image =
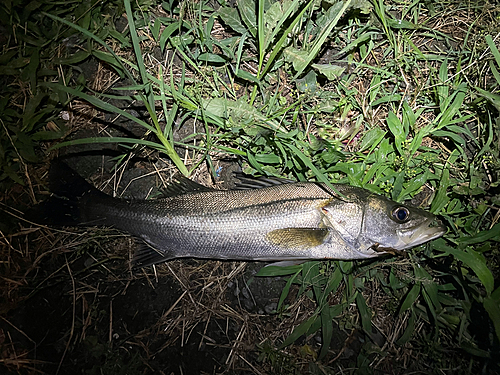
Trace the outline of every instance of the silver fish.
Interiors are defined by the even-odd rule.
[[[154,200],[134,200],[114,198],[99,191],[63,163],[54,163],[50,171],[51,189],[54,194],[50,199],[33,210],[30,217],[50,225],[95,225],[112,226],[141,238],[150,246],[142,246],[135,257],[135,265],[142,266],[164,262],[174,258],[188,257],[216,259],[267,261],[294,261],[336,259],[348,260],[372,258],[383,254],[405,250],[441,236],[446,230],[434,215],[423,210],[398,203],[360,188],[343,185],[333,185],[337,192],[322,183],[266,180],[249,183],[257,188],[234,190],[214,190],[186,179],[178,180],[167,192],[171,196]]]

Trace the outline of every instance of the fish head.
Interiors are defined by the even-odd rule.
[[[346,199],[332,199],[329,204],[322,207],[324,227],[328,228],[336,235],[332,235],[332,240],[336,242],[342,241],[349,253],[348,258],[357,259],[376,257],[388,252],[402,251],[439,237],[445,233],[446,229],[434,215],[421,209],[395,202],[366,190],[353,187],[344,187],[342,192]]]
[[[392,201],[384,197],[375,195],[372,195],[367,198],[367,204],[364,212],[361,233],[364,243],[376,243],[370,247],[375,246],[382,250],[384,249],[405,250],[442,236],[446,231],[446,229],[436,216],[431,213],[418,208],[409,206]]]

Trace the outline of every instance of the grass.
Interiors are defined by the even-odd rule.
[[[498,192],[500,80],[499,9],[449,2],[436,5],[418,1],[410,3],[355,1],[336,2],[240,0],[235,7],[225,2],[131,3],[125,0],[126,28],[118,33],[114,12],[104,22],[99,15],[114,3],[76,3],[64,10],[43,2],[35,13],[13,3],[2,20],[3,25],[28,25],[20,35],[12,33],[0,60],[9,84],[2,88],[0,107],[2,122],[1,183],[6,196],[14,197],[14,184],[26,185],[26,194],[35,199],[30,165],[63,149],[85,143],[119,145],[116,163],[124,164],[133,157],[167,158],[179,172],[189,176],[205,169],[216,180],[220,159],[236,159],[248,174],[349,184],[428,208],[445,221],[450,231],[442,238],[410,250],[406,259],[390,258],[367,262],[309,262],[290,268],[263,268],[258,276],[285,276],[286,282],[272,317],[281,329],[263,335],[266,317],[258,316],[250,323],[243,312],[229,311],[222,302],[228,283],[237,277],[225,264],[221,276],[203,273],[205,279],[197,281],[176,262],[163,273],[174,275],[184,290],[168,315],[157,321],[157,327],[164,327],[170,340],[203,322],[208,326],[223,319],[238,327],[224,344],[231,348],[226,363],[234,371],[242,366],[254,373],[329,373],[339,366],[346,372],[391,372],[414,371],[456,373],[453,369],[460,365],[463,373],[499,372],[495,359],[500,335],[500,289],[498,283],[499,213],[500,196]],[[76,99],[96,109],[126,118],[142,128],[141,137],[108,136],[59,141],[72,127],[58,116],[62,108],[71,111]],[[78,63],[93,57],[124,83],[117,94],[93,90],[79,72]],[[100,350],[94,357],[104,356],[118,368],[123,365],[97,329],[87,340],[73,338],[74,346],[91,344]],[[63,39],[77,35],[85,42],[75,51],[61,49]],[[212,289],[209,300],[192,284],[202,283],[202,290],[221,279],[219,293]],[[21,275],[23,256],[16,256],[16,266],[6,265],[14,280]],[[46,276],[74,279],[63,267]],[[189,124],[196,130],[178,139],[178,129]],[[13,283],[5,284],[6,291],[22,294]],[[346,355],[355,341],[359,343],[354,356]],[[337,346],[335,337],[345,334],[345,341]],[[9,237],[5,236],[6,249],[13,249]],[[12,368],[5,350],[3,364]],[[243,338],[252,349],[242,350]],[[147,278],[159,277],[145,272]]]

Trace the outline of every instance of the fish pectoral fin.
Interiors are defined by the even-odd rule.
[[[307,248],[319,246],[325,242],[325,240],[329,233],[329,229],[319,228],[285,228],[271,231],[266,235],[266,239],[271,243],[280,247],[289,248]]]

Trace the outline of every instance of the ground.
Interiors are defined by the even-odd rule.
[[[292,284],[293,276],[256,276],[267,263],[184,259],[135,270],[130,261],[141,242],[112,228],[50,227],[26,221],[23,213],[50,195],[47,171],[53,159],[61,159],[105,194],[134,199],[158,198],[179,169],[163,150],[115,143],[93,143],[53,149],[60,142],[101,136],[130,138],[160,143],[145,127],[74,95],[54,119],[42,125],[44,130],[60,131],[58,137],[37,143],[35,161],[24,162],[25,155],[14,154],[22,181],[15,181],[2,191],[0,224],[2,265],[0,281],[0,372],[27,374],[321,374],[500,373],[497,359],[499,347],[492,321],[482,304],[487,292],[482,278],[449,254],[435,255],[439,249],[424,247],[408,256],[388,256],[378,261],[324,262],[306,267],[321,276],[320,292],[335,284],[334,271],[342,280],[324,297],[302,273]],[[313,62],[347,69],[345,81],[306,74],[296,81],[291,80],[294,62],[283,59],[260,91],[251,79],[237,79],[223,70],[223,65],[213,55],[223,54],[235,34],[229,25],[231,18],[215,17],[209,39],[203,33],[210,19],[205,10],[184,1],[180,10],[193,25],[188,34],[208,43],[200,47],[202,53],[210,44],[214,66],[198,62],[199,70],[190,65],[180,49],[173,57],[174,39],[160,49],[152,28],[143,27],[139,34],[148,72],[165,79],[179,97],[199,99],[209,109],[214,97],[227,106],[223,124],[205,122],[196,110],[174,113],[172,141],[178,154],[187,167],[198,166],[188,178],[217,189],[233,188],[233,171],[258,172],[317,180],[309,165],[286,147],[291,144],[333,180],[349,181],[336,162],[358,169],[360,181],[370,167],[382,193],[391,194],[399,180],[383,174],[392,170],[408,184],[429,172],[436,175],[420,185],[419,194],[408,194],[413,204],[423,206],[440,194],[439,185],[446,184],[443,194],[450,197],[439,212],[458,235],[445,244],[451,245],[495,227],[498,220],[498,190],[494,122],[488,132],[479,115],[464,119],[477,106],[492,118],[476,95],[450,116],[451,127],[425,136],[412,157],[418,161],[410,170],[397,149],[398,129],[386,121],[391,112],[398,119],[422,109],[398,146],[404,150],[424,127],[449,110],[446,98],[456,98],[458,57],[469,58],[483,41],[474,27],[498,37],[494,23],[498,9],[489,3],[458,6],[435,16],[432,4],[396,5],[389,10],[362,15],[349,25],[341,24],[342,33],[327,41]],[[92,56],[64,67],[65,77],[75,86],[83,76],[89,92],[107,93],[106,102],[153,124],[141,100],[119,100],[129,92],[115,89],[132,85],[130,78],[120,76],[108,61]],[[491,268],[491,289],[498,286],[498,240],[478,244],[473,254]],[[381,32],[380,13],[417,22],[428,29],[393,26],[394,41]],[[247,42],[256,49],[241,55],[241,70],[255,75],[259,43]],[[80,51],[84,38],[78,33],[64,39],[62,54]],[[36,91],[23,82],[16,92],[16,105],[30,111],[23,96],[32,97]],[[151,14],[164,21],[179,17],[166,1]],[[131,49],[110,38],[115,54],[135,62]],[[483,80],[487,89],[495,75],[465,72],[463,81]],[[311,19],[315,28],[332,4],[325,0]],[[111,28],[120,33],[129,29],[128,18],[120,14]],[[467,68],[484,71],[496,61],[488,54],[489,64],[474,59]],[[367,156],[385,147],[379,159],[395,158],[392,163],[373,163]],[[360,46],[338,54],[360,31]],[[205,126],[209,127],[214,147],[205,154]],[[5,88],[18,83],[9,74],[0,79]],[[418,295],[403,312],[402,305],[418,286]],[[457,136],[468,160],[457,159]],[[178,104],[170,91],[166,105],[169,111]],[[289,127],[281,133],[268,130],[267,124]],[[295,48],[305,41],[302,30],[294,41]],[[199,46],[185,41],[195,56]],[[473,176],[476,189],[485,189],[478,198],[473,191]],[[425,149],[431,156],[443,152],[434,159],[423,159]],[[371,144],[383,132],[384,142]],[[206,5],[219,9],[219,3],[207,1]],[[229,9],[246,2],[226,3]],[[322,351],[325,336],[331,343]],[[385,59],[393,52],[399,60]],[[102,53],[105,49],[96,43],[94,48]],[[154,68],[162,65],[164,77]],[[106,19],[98,14],[93,23]],[[451,172],[452,181],[441,177]],[[474,47],[469,52],[469,35]]]

